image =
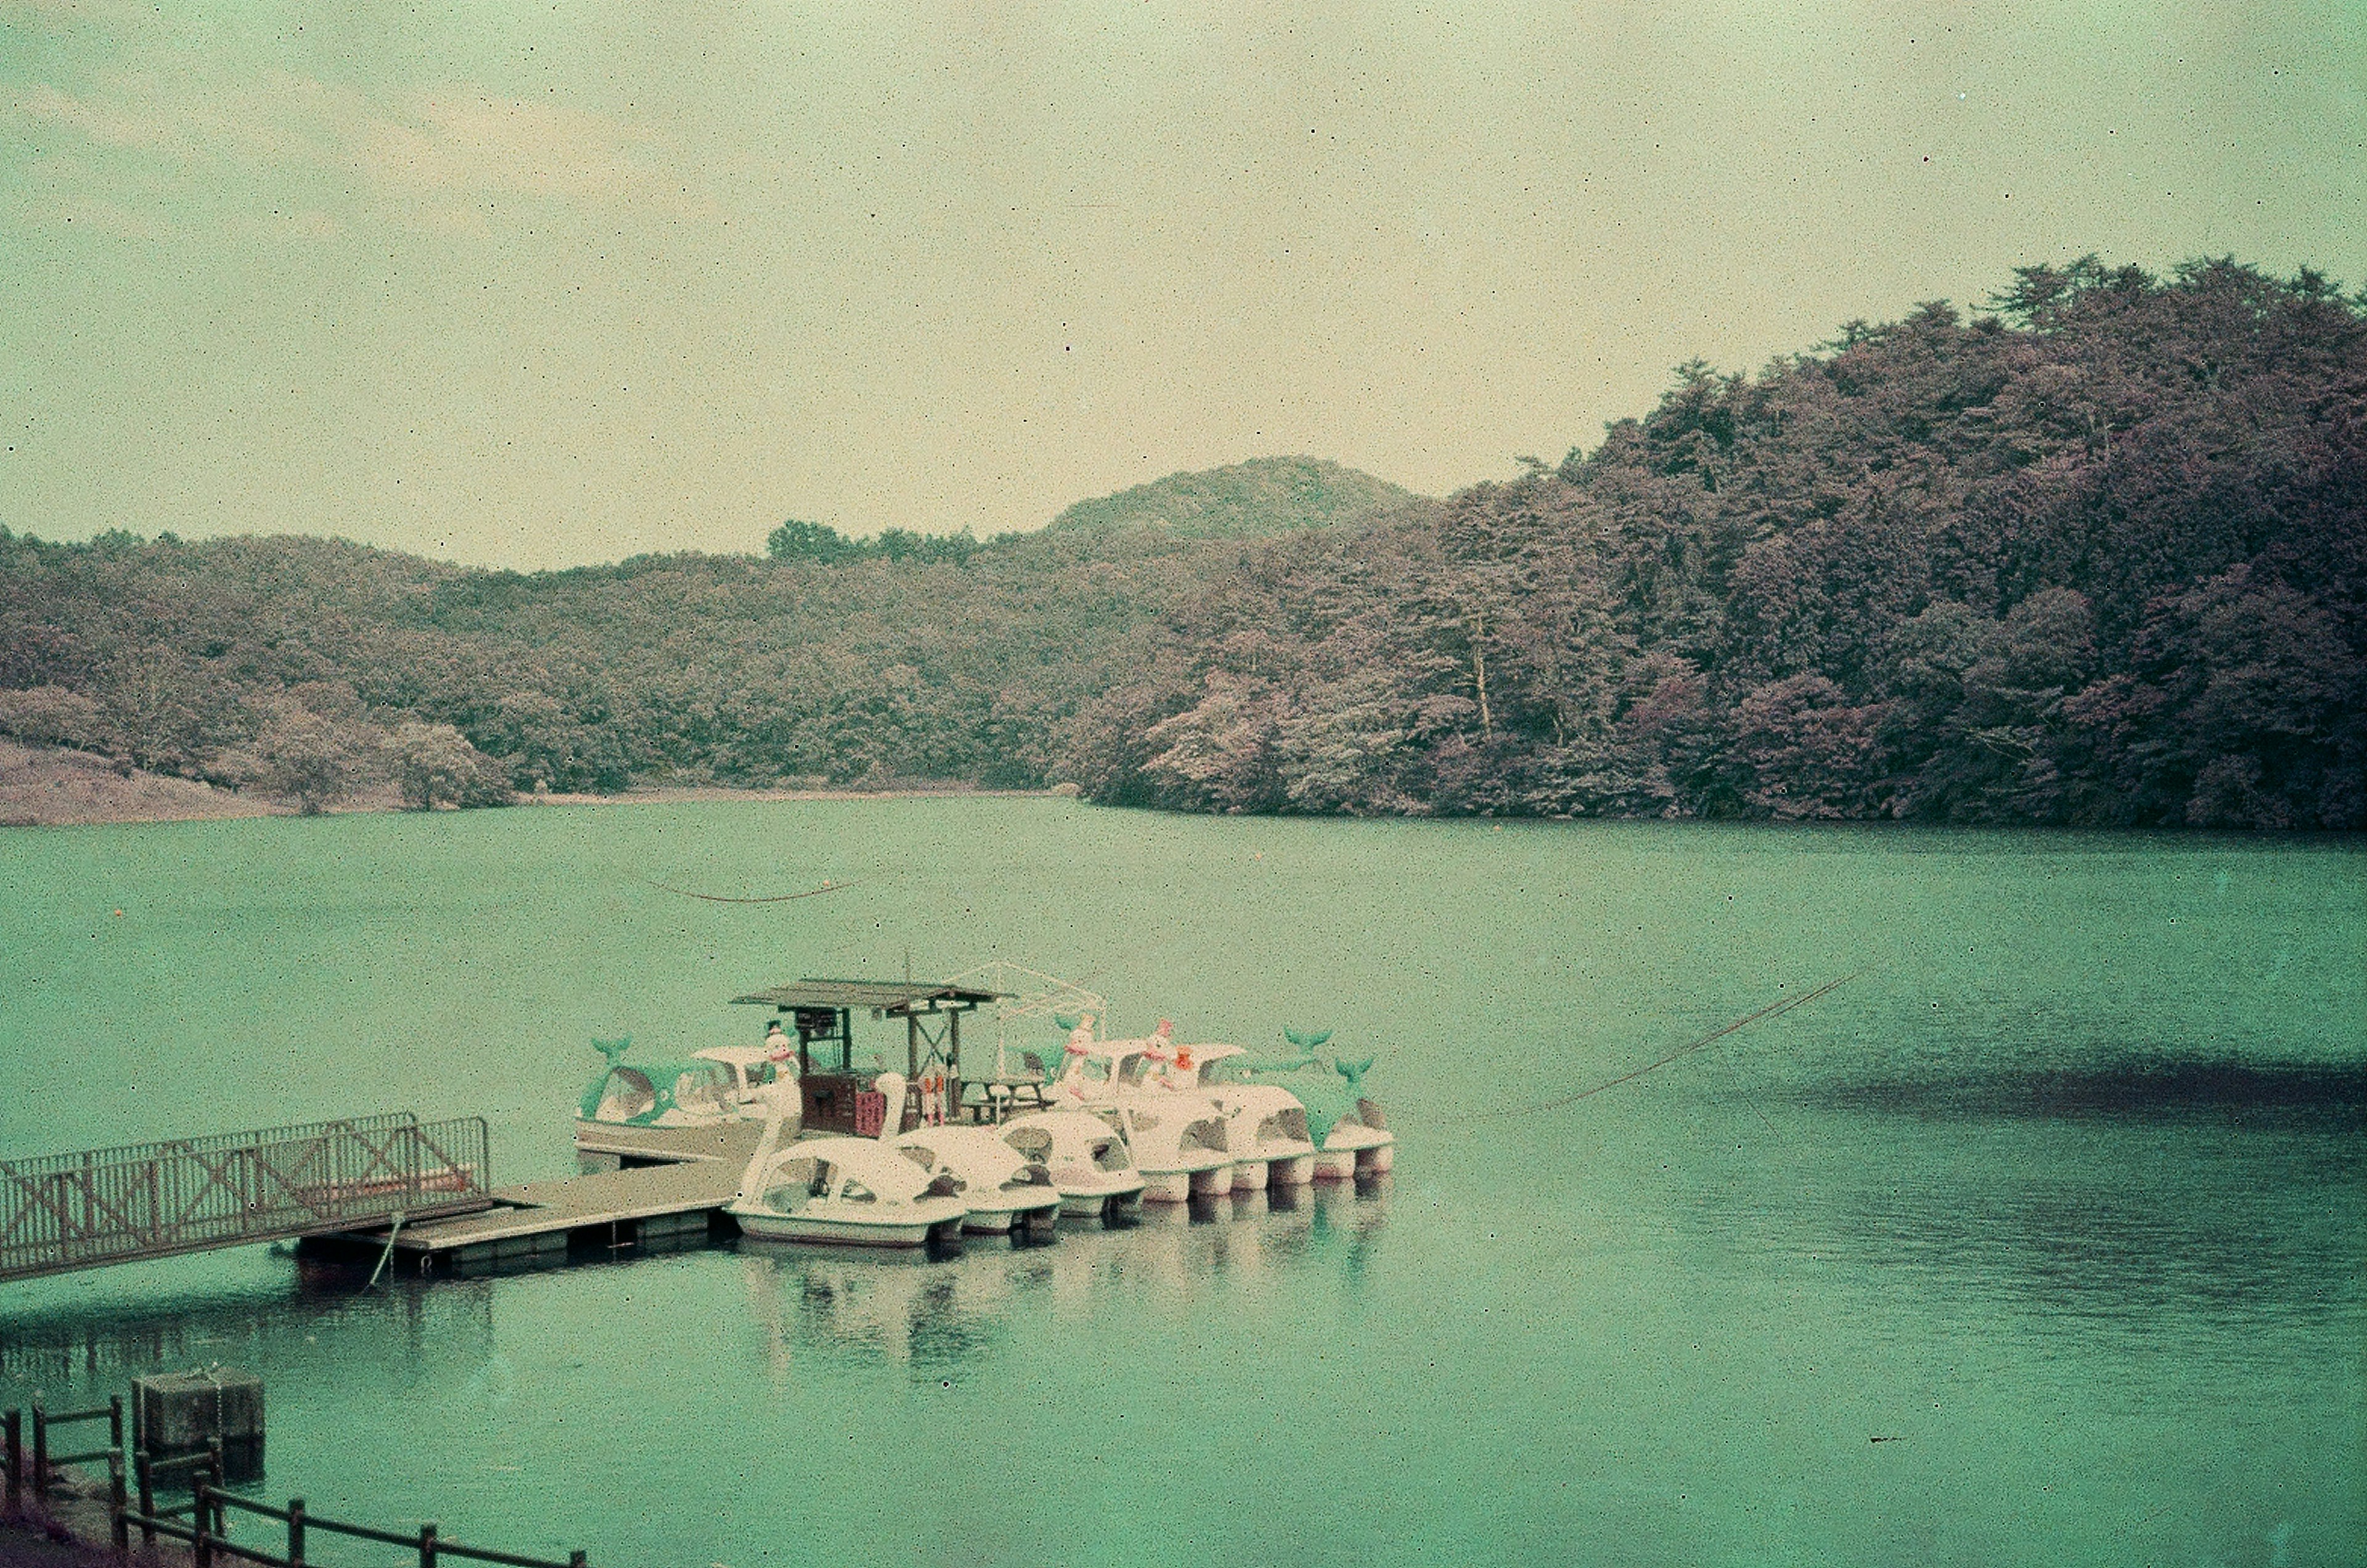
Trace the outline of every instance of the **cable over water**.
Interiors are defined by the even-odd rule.
[[[1563,1109],[1580,1100],[1630,1082],[1753,1024],[1777,1016],[1818,998],[1866,972],[1863,969],[1827,982],[1806,993],[1773,1002],[1694,1040],[1638,1068],[1576,1092],[1535,1105],[1470,1112],[1437,1118],[1440,1122],[1449,1124],[1505,1117],[1540,1114]]]

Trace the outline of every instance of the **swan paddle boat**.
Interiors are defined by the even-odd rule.
[[[1233,1191],[1255,1191],[1271,1186],[1296,1187],[1309,1181],[1316,1148],[1308,1134],[1306,1108],[1288,1089],[1252,1080],[1237,1066],[1247,1059],[1242,1048],[1228,1043],[1172,1043],[1164,1063],[1150,1071],[1149,1083],[1203,1093],[1229,1118],[1228,1145],[1235,1159]]]
[[[1254,1190],[1262,1187],[1295,1188],[1310,1182],[1318,1152],[1310,1137],[1308,1109],[1291,1090],[1271,1084],[1230,1084],[1209,1089],[1209,1096],[1231,1121],[1227,1141],[1236,1155],[1235,1191]],[[1243,1170],[1254,1170],[1255,1175],[1244,1180]]]
[[[784,1143],[781,1134],[794,1110],[795,1086],[781,1084],[771,1089],[772,1112],[735,1196],[726,1208],[746,1235],[765,1239],[909,1247],[957,1241],[970,1203],[956,1190],[953,1179],[922,1168],[912,1158],[876,1138],[825,1136]]]
[[[1018,1226],[1031,1232],[1048,1231],[1063,1211],[1065,1199],[1045,1163],[997,1135],[996,1128],[948,1124],[921,1127],[883,1141],[934,1179],[950,1182],[952,1190],[968,1204],[962,1228],[971,1232],[1005,1235]]]
[[[1012,1149],[1046,1167],[1061,1198],[1061,1214],[1070,1217],[1121,1218],[1138,1211],[1147,1185],[1122,1134],[1093,1114],[1072,1110],[1032,1112],[1013,1119],[995,1129]]]

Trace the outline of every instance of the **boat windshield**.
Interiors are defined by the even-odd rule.
[[[1038,1127],[1016,1127],[1006,1131],[1003,1141],[1022,1156],[1033,1160],[1041,1161],[1049,1159],[1055,1140],[1049,1132]]]
[[[1294,1105],[1278,1110],[1265,1117],[1257,1127],[1257,1137],[1262,1142],[1308,1142],[1306,1113],[1303,1108]]]
[[[674,1080],[673,1097],[676,1107],[690,1112],[708,1111],[721,1113],[733,1105],[737,1098],[730,1069],[722,1063],[702,1062],[682,1071]]]
[[[1092,1147],[1092,1158],[1095,1167],[1104,1172],[1117,1172],[1126,1170],[1132,1163],[1130,1154],[1122,1140],[1115,1137],[1094,1139]]]
[[[596,1113],[597,1121],[626,1122],[655,1109],[657,1093],[648,1076],[634,1068],[619,1066],[610,1071]]]
[[[1187,1126],[1178,1140],[1178,1148],[1205,1150],[1223,1154],[1228,1148],[1224,1121],[1218,1118],[1208,1118],[1194,1122]]]
[[[781,1161],[772,1171],[773,1181],[761,1195],[761,1202],[766,1208],[782,1214],[794,1213],[814,1199],[827,1194],[835,1173],[828,1162],[804,1157]]]

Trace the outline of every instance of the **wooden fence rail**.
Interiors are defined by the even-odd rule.
[[[218,1559],[267,1564],[277,1568],[308,1568],[311,1536],[316,1532],[394,1546],[416,1552],[419,1568],[433,1568],[447,1561],[501,1564],[510,1568],[588,1568],[588,1555],[579,1549],[562,1562],[444,1540],[436,1523],[422,1524],[414,1533],[387,1530],[310,1514],[302,1498],[291,1498],[285,1508],[222,1491],[201,1475],[194,1483],[191,1504],[161,1516],[126,1518],[118,1527],[118,1540],[125,1540],[131,1525],[190,1543],[198,1568],[213,1568]],[[236,1512],[281,1523],[285,1529],[284,1553],[228,1540],[226,1513]]]
[[[108,1418],[115,1443],[122,1443],[121,1396],[114,1396],[107,1407],[48,1416],[38,1400],[34,1405],[36,1446],[31,1467],[38,1481],[61,1463],[106,1459],[108,1471],[108,1504],[113,1544],[127,1551],[133,1529],[151,1545],[159,1535],[190,1544],[198,1568],[214,1568],[217,1560],[274,1565],[277,1568],[308,1568],[310,1539],[316,1532],[401,1548],[424,1568],[447,1562],[480,1562],[513,1568],[588,1568],[587,1552],[577,1549],[564,1562],[447,1541],[433,1521],[406,1533],[311,1515],[300,1496],[281,1507],[222,1489],[222,1448],[218,1438],[201,1453],[158,1459],[142,1448],[132,1455],[130,1478],[120,1448],[71,1455],[43,1455],[37,1444],[46,1427],[66,1422]],[[13,1407],[0,1415],[0,1431],[6,1438],[5,1465],[9,1502],[17,1502],[27,1466],[22,1442],[23,1413]],[[229,1540],[229,1516],[233,1512],[277,1522],[286,1529],[283,1553]],[[190,1493],[187,1502],[161,1506],[156,1499],[157,1482],[188,1472]],[[127,1482],[136,1476],[136,1494]]]

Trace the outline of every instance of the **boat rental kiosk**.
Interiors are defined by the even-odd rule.
[[[1004,998],[1002,993],[947,982],[806,979],[733,999],[736,1004],[771,1007],[793,1023],[803,1126],[808,1134],[832,1133],[867,1137],[880,1134],[889,1100],[875,1084],[885,1065],[863,1068],[855,1063],[852,1027],[853,1013],[866,1010],[874,1020],[901,1019],[906,1026],[905,1096],[899,1126],[885,1130],[892,1135],[932,1122],[952,1122],[961,1114],[961,1017],[984,1004]]]

